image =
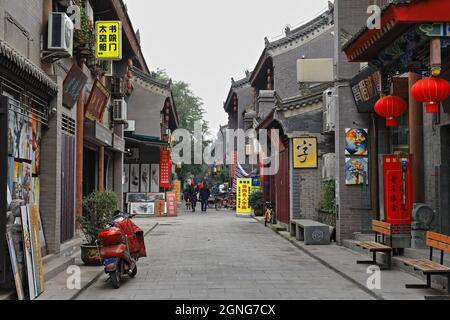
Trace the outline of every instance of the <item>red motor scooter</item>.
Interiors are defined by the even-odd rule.
[[[127,213],[117,211],[107,229],[100,232],[98,236],[98,240],[97,244],[100,249],[100,253],[105,269],[105,273],[108,274],[114,288],[119,289],[122,275],[128,275],[133,278],[137,275],[137,261],[142,257],[146,257],[146,251],[143,231],[131,221],[133,216]]]

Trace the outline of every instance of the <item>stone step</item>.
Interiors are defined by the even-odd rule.
[[[54,256],[49,260],[45,261],[43,265],[44,271],[44,278],[46,282],[52,279],[58,275],[60,273],[65,271],[69,266],[74,264],[75,262],[75,258],[73,257],[66,257]]]

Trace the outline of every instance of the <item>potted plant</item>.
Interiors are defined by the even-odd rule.
[[[81,227],[81,229],[85,238],[85,242],[81,247],[81,258],[85,265],[101,265],[101,257],[96,243],[99,232],[103,230],[110,221],[117,207],[118,200],[116,194],[110,190],[105,192],[95,192],[91,194],[83,199],[83,216],[78,221]]]
[[[249,203],[251,207],[254,211],[255,216],[262,216],[263,214],[263,207],[264,209],[263,200],[263,194],[262,190],[256,190],[252,192],[249,198]]]

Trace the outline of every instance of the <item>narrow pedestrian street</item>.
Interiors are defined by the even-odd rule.
[[[278,300],[307,299],[372,299],[372,297],[351,282],[321,264],[272,231],[253,219],[236,217],[234,211],[210,211],[206,214],[196,213],[183,214],[179,217],[159,221],[159,225],[146,238],[148,257],[139,261],[138,266],[139,270],[136,279],[125,277],[120,289],[114,291],[105,274],[77,298],[84,300],[139,299],[137,300],[158,299],[230,300],[239,299],[251,300],[258,299]]]

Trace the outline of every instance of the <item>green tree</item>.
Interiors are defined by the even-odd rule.
[[[191,89],[189,84],[183,81],[173,81],[171,86],[173,97],[180,121],[180,129],[187,129],[192,135],[194,132],[195,122],[202,122],[203,146],[206,147],[213,142],[207,138],[209,135],[209,126],[208,122],[205,118],[206,111],[205,111],[202,98],[196,96]],[[179,177],[183,182],[192,177],[200,176],[204,176],[208,169],[207,164],[198,165],[194,164],[183,164],[182,168],[177,168],[177,173]],[[158,80],[167,83],[172,80],[165,70],[157,69],[157,71],[153,73],[153,77]],[[193,163],[193,155],[191,155],[192,162]]]

